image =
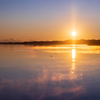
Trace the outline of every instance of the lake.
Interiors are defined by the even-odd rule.
[[[100,46],[76,45],[64,45],[46,46],[42,46],[22,45],[0,45],[0,100],[100,100]]]

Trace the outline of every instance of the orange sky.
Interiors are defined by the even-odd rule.
[[[76,31],[77,34],[75,38],[78,39],[99,39],[100,37],[99,32],[100,34],[100,27],[99,29],[100,23],[100,10],[99,12],[100,6],[100,1],[98,0],[97,1],[93,0],[86,0],[82,1],[78,0],[61,0],[63,1],[58,0],[52,1],[54,0],[49,1],[45,1],[47,0],[36,2],[38,1],[26,1],[28,0],[22,1],[18,0],[17,2],[15,1],[10,0],[9,3],[7,0],[6,2],[0,1],[0,13],[1,11],[0,18],[0,39],[10,39],[10,38],[23,40],[63,40],[72,39],[71,31]]]

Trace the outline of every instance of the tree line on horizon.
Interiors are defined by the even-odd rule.
[[[89,40],[82,39],[78,40],[72,40],[58,41],[31,41],[17,42],[0,42],[0,44],[21,44],[34,45],[50,45],[63,44],[82,44],[95,45],[100,45],[100,39],[97,40],[93,39]]]

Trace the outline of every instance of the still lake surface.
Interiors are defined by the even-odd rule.
[[[0,100],[100,100],[100,46],[96,46],[78,45],[62,45],[50,46],[38,46],[18,45],[0,45]]]

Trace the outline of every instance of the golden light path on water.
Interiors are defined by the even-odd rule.
[[[75,64],[76,51],[75,46],[73,46],[72,49],[72,62],[71,73],[74,74]],[[70,78],[73,79],[75,77],[73,76]]]
[[[72,54],[73,62],[75,60],[75,56],[76,50],[74,49],[72,49]]]

